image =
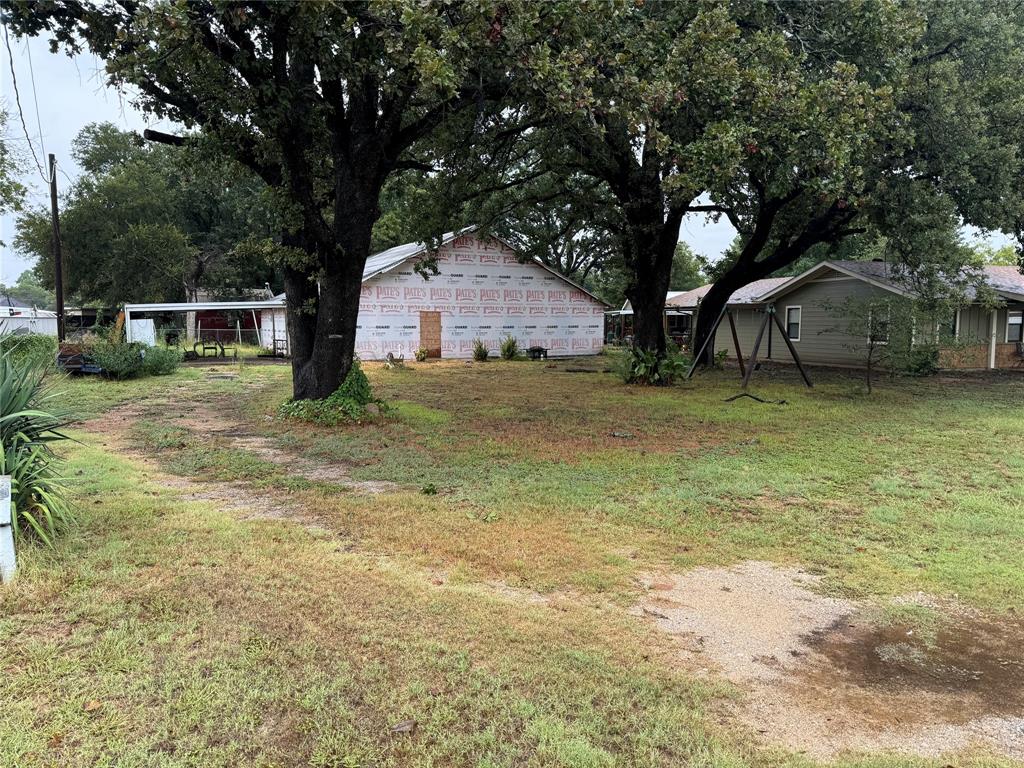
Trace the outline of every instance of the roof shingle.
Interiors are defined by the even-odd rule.
[[[755,281],[735,291],[730,297],[728,303],[732,305],[756,303],[761,295],[779,286],[788,281],[790,277],[782,277],[778,278],[768,278]],[[690,309],[695,309],[711,287],[711,283],[682,293],[667,300],[665,305],[677,308]]]

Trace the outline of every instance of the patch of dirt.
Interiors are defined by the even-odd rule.
[[[158,415],[167,423],[183,426],[193,432],[201,424],[211,436],[218,436],[240,441],[253,440],[267,443],[266,451],[275,451],[274,455],[283,460],[291,456],[273,447],[268,439],[241,433],[238,424],[205,409],[182,410],[179,403],[170,415],[166,407],[156,411],[152,407],[160,404],[153,401],[143,401],[123,404],[112,409],[100,417],[79,424],[83,430],[101,436],[102,445],[129,456],[147,469],[146,477],[173,491],[184,501],[207,501],[215,503],[219,509],[241,513],[244,519],[275,519],[295,522],[312,531],[321,532],[327,530],[314,515],[265,491],[257,492],[241,482],[208,482],[163,472],[156,459],[132,446],[128,436],[132,426],[137,420]],[[261,458],[267,459],[267,455],[261,454]]]
[[[794,668],[805,653],[802,640],[810,634],[823,632],[856,609],[851,602],[819,596],[809,589],[819,579],[796,569],[778,568],[766,562],[748,562],[731,569],[697,568],[685,574],[656,577],[645,580],[648,595],[636,612],[650,617],[661,630],[678,637],[694,652],[712,660],[726,678],[737,683],[775,681]]]
[[[362,481],[351,479],[349,466],[337,463],[315,463],[282,448],[271,438],[251,432],[246,424],[232,419],[229,414],[198,404],[193,407],[184,409],[178,408],[176,413],[164,416],[167,422],[201,436],[208,436],[226,441],[231,447],[251,453],[263,460],[283,468],[288,474],[315,482],[327,482],[345,486],[349,490],[359,493],[376,494],[392,492],[401,489],[398,484],[386,481]]]
[[[880,626],[872,620],[878,614],[862,603],[823,596],[813,591],[821,579],[803,571],[762,562],[747,562],[731,568],[699,568],[684,574],[650,576],[645,579],[646,595],[632,613],[647,618],[676,641],[680,659],[688,668],[722,676],[738,685],[745,696],[725,714],[750,726],[766,740],[825,759],[846,751],[896,751],[932,758],[975,746],[1016,759],[1024,759],[1024,622],[996,621],[944,605],[947,618],[933,637],[926,637],[910,626],[897,623]]]
[[[496,595],[518,602],[535,605],[550,605],[552,602],[552,596],[543,594],[536,591],[524,588],[512,586],[503,581],[498,580],[482,582],[488,590]]]

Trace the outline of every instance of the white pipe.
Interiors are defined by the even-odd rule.
[[[133,340],[132,334],[131,315],[131,310],[126,307],[125,310],[125,320],[126,342],[130,344]]]
[[[991,310],[991,321],[989,347],[988,362],[988,369],[996,369],[996,347],[997,331],[998,309]]]
[[[0,582],[9,583],[14,577],[16,570],[16,556],[14,546],[11,507],[11,477],[3,474],[0,478]]]

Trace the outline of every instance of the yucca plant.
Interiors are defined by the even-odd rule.
[[[46,544],[52,546],[55,535],[72,521],[72,511],[66,499],[65,488],[57,470],[60,464],[50,448],[53,441],[68,439],[61,429],[68,423],[68,413],[58,406],[56,400],[59,396],[46,382],[46,366],[27,361],[16,361],[11,354],[0,354],[0,474],[11,475],[12,526],[17,539],[26,533],[33,533]]]

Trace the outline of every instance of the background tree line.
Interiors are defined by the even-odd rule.
[[[218,152],[267,185],[278,230],[253,251],[277,265],[287,291],[296,397],[323,397],[335,389],[352,362],[362,265],[373,249],[389,241],[437,237],[444,230],[475,222],[516,242],[522,250],[585,279],[604,279],[634,304],[637,346],[664,356],[663,308],[677,256],[680,226],[687,217],[727,218],[739,234],[733,248],[711,269],[714,285],[701,304],[695,341],[699,346],[731,292],[754,280],[794,268],[803,260],[869,243],[934,291],[973,258],[958,236],[963,224],[1024,236],[1024,129],[1019,118],[1024,81],[1024,7],[1009,0],[984,3],[870,0],[856,3],[658,1],[624,4],[553,2],[330,4],[234,2],[145,5],[67,0],[48,3],[2,1],[18,34],[47,34],[56,47],[92,50],[105,61],[112,83],[139,88],[144,109],[198,130],[188,138],[156,135],[179,150]],[[160,253],[181,251],[155,210],[146,228],[122,237],[160,244]]]

